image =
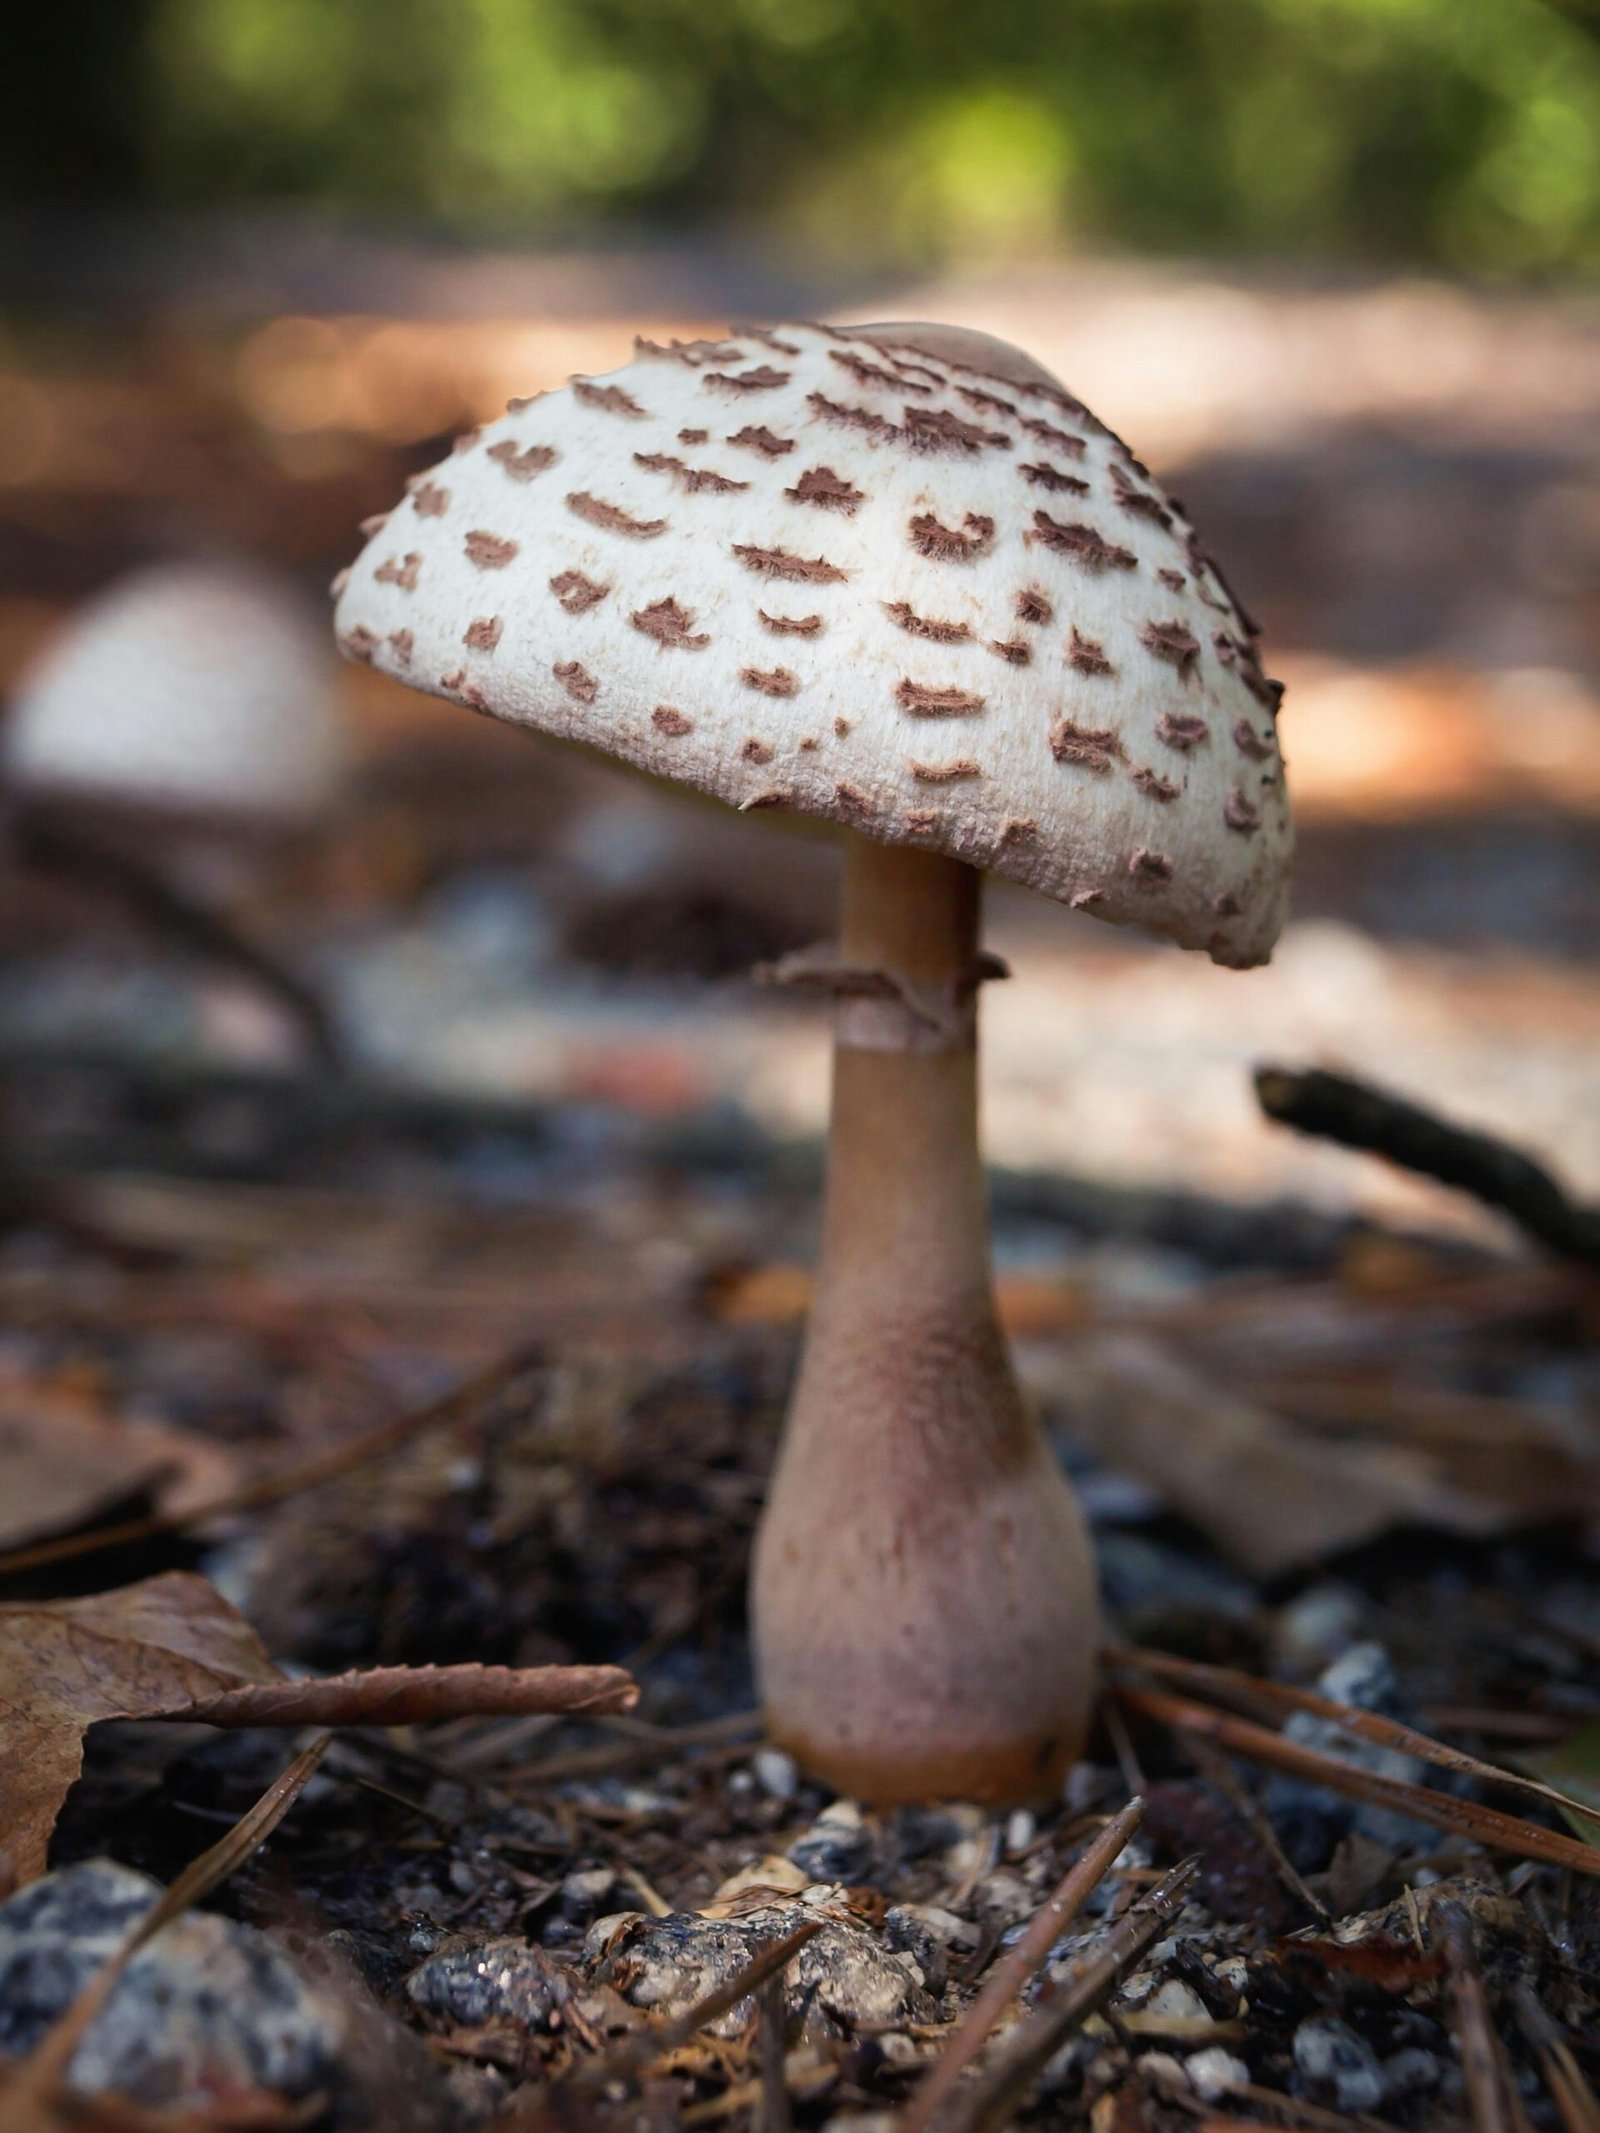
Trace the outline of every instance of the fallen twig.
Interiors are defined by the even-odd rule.
[[[156,931],[203,958],[237,969],[279,1002],[298,1025],[323,1070],[338,1070],[344,1055],[330,1011],[314,987],[254,939],[242,932],[225,914],[194,899],[140,857],[97,840],[50,809],[30,806],[15,811],[11,837],[17,856],[36,871],[71,877],[118,901]]]
[[[1107,1646],[1102,1654],[1110,1667],[1155,1675],[1199,1691],[1248,1718],[1280,1719],[1295,1712],[1325,1720],[1349,1735],[1462,1776],[1469,1777],[1594,1824],[1600,1838],[1600,1813],[1557,1789],[1521,1773],[1490,1764],[1383,1715],[1308,1690],[1225,1667],[1188,1660],[1142,1647]]]
[[[1531,1157],[1492,1135],[1457,1126],[1410,1102],[1354,1078],[1319,1069],[1299,1071],[1263,1065],[1254,1076],[1258,1101],[1268,1117],[1299,1132],[1384,1157],[1400,1166],[1467,1193],[1509,1216],[1529,1235],[1560,1256],[1589,1265],[1600,1265],[1600,1211],[1574,1203],[1556,1179]]]
[[[1475,2133],[1530,2133],[1527,2115],[1495,2029],[1484,1981],[1472,1954],[1470,1934],[1464,1913],[1453,1903],[1438,1907],[1451,1983],[1451,2003],[1467,2101]]]
[[[1034,1916],[1025,1932],[993,1967],[940,2058],[911,2101],[901,2120],[901,2133],[924,2133],[968,2066],[978,2055],[997,2021],[1050,1953],[1066,1926],[1110,1868],[1144,1818],[1146,1804],[1136,1795],[1089,1844]]]
[[[1565,2133],[1600,2133],[1600,2104],[1564,2036],[1524,1980],[1514,1987],[1513,2002],[1520,2029],[1538,2056],[1545,2082],[1555,2102]]]
[[[1287,1738],[1269,1728],[1212,1707],[1157,1691],[1114,1683],[1108,1692],[1123,1706],[1183,1733],[1200,1733],[1248,1759],[1347,1796],[1379,1804],[1490,1848],[1563,1866],[1585,1875],[1600,1876],[1600,1850],[1485,1805],[1371,1771]]]
[[[1106,1931],[1096,1944],[1073,1962],[1065,1979],[1044,1996],[998,2051],[992,2066],[963,2092],[959,2107],[944,2119],[944,2133],[996,2133],[1019,2103],[1032,2082],[1072,2031],[1110,1995],[1124,1971],[1177,1914],[1200,1867],[1193,1857],[1177,1866]]]

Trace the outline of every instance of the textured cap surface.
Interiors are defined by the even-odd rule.
[[[342,766],[343,738],[334,667],[316,618],[293,586],[242,566],[182,563],[152,567],[120,581],[77,615],[24,676],[0,746],[7,775],[32,788],[268,821],[290,821],[310,816],[331,798]]]
[[[710,342],[639,345],[634,363],[512,407],[411,488],[342,580],[336,621],[343,649],[418,687],[582,743],[746,809],[782,807],[833,819],[874,838],[937,849],[1119,922],[1133,922],[1240,966],[1265,959],[1281,925],[1293,839],[1274,722],[1279,691],[1260,669],[1253,630],[1176,506],[1120,441],[1017,351],[938,328],[787,325]]]

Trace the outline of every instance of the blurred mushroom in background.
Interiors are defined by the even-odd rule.
[[[291,1017],[305,1044],[323,1066],[336,1063],[340,1048],[326,1006],[306,979],[286,966],[232,914],[254,860],[286,850],[332,809],[341,794],[348,748],[334,666],[313,611],[290,579],[256,565],[197,559],[155,565],[127,575],[85,606],[35,660],[19,684],[0,742],[11,856],[32,874],[76,884],[118,904],[156,935],[246,977]]]

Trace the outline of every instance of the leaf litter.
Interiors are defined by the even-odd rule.
[[[1443,2129],[1486,2109],[1579,2126],[1593,2106],[1600,1921],[1581,1785],[1509,1771],[1496,1759],[1518,1728],[1556,1755],[1600,1714],[1592,1669],[1600,1612],[1580,1548],[1520,1533],[1525,1491],[1496,1509],[1472,1399],[1516,1393],[1507,1426],[1545,1431],[1551,1370],[1584,1368],[1587,1320],[1570,1274],[1463,1260],[1457,1247],[1330,1237],[1292,1279],[1195,1240],[1119,1249],[1184,1254],[1192,1272],[1163,1295],[1115,1288],[1081,1207],[1052,1218],[1062,1264],[1003,1285],[1025,1363],[1095,1515],[1117,1643],[1108,1655],[1110,1727],[1057,1801],[999,1817],[957,1803],[875,1816],[829,1798],[755,1731],[742,1617],[743,1568],[794,1353],[793,1282],[765,1278],[803,1226],[808,1194],[759,1169],[704,1218],[701,1158],[654,1151],[612,1185],[603,1244],[588,1216],[563,1215],[556,1289],[529,1298],[526,1230],[404,1210],[403,1237],[383,1278],[381,1190],[225,1195],[115,1196],[120,1224],[153,1210],[165,1257],[124,1256],[88,1290],[28,1283],[31,1367],[95,1362],[110,1402],[175,1329],[234,1343],[264,1384],[263,1412],[337,1416],[230,1444],[242,1474],[208,1506],[73,1534],[55,1557],[12,1554],[4,1623],[74,1687],[55,1720],[58,1767],[88,1751],[48,1854],[58,1874],[108,1854],[176,1885],[204,1818],[235,1822],[283,1754],[262,1724],[344,1726],[291,1816],[209,1901],[340,1963],[350,2051],[390,2068],[394,2106],[443,2126],[842,2125],[886,2112],[939,2133],[1010,2121],[1158,2133],[1186,2124]],[[1228,1485],[1160,1501],[1161,1451],[1231,1396],[1271,1418],[1284,1472],[1330,1473],[1374,1440],[1416,1450],[1404,1387],[1425,1381],[1443,1398],[1422,1421],[1470,1438],[1480,1515],[1454,1520],[1446,1468],[1342,1534],[1304,1524],[1278,1562],[1245,1558],[1206,1508],[1280,1537],[1294,1526],[1271,1461],[1212,1464]],[[1140,1410],[1150,1455],[1121,1473],[1071,1429],[1070,1342],[1155,1340],[1186,1386]],[[510,1709],[489,1695],[482,1667],[632,1669],[642,1690],[638,1714]],[[124,1605],[151,1627],[129,1644],[145,1693],[116,1691],[81,1631]],[[1353,1703],[1343,1653],[1384,1651],[1392,1686]],[[34,1872],[65,1784],[32,1808]],[[1469,1749],[1435,1739],[1425,1714],[1448,1709]],[[349,2095],[329,2093],[319,2123],[351,2124]],[[1483,2079],[1482,2013],[1504,2064]],[[240,1613],[184,1571],[197,1556]],[[178,1584],[177,1627],[148,1599]],[[449,1702],[435,1668],[477,1680]]]

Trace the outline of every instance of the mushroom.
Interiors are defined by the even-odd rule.
[[[0,764],[9,796],[13,849],[25,863],[106,889],[165,933],[246,973],[289,1010],[326,1061],[338,1050],[325,1008],[305,983],[225,916],[212,895],[195,893],[179,881],[185,859],[230,861],[242,844],[270,844],[306,828],[335,799],[343,767],[345,738],[333,666],[314,615],[293,585],[259,568],[213,562],[174,562],[136,571],[87,604],[24,672],[0,740]]]
[[[979,891],[986,870],[1244,967],[1266,959],[1282,920],[1292,839],[1274,723],[1279,691],[1259,667],[1255,632],[1175,504],[1113,433],[1018,350],[948,327],[782,325],[713,342],[641,344],[627,368],[519,403],[419,481],[347,573],[335,622],[346,653],[473,708],[592,746],[745,810],[786,810],[839,824],[845,846],[841,943],[778,970],[834,999],[837,1043],[823,1246],[799,1376],[756,1550],[751,1598],[760,1686],[771,1735],[836,1786],[877,1803],[949,1793],[996,1800],[1048,1794],[1080,1747],[1090,1708],[1097,1632],[1091,1553],[1065,1480],[1014,1379],[994,1309],[976,1121],[977,988],[999,970],[980,950]]]
[[[320,813],[335,795],[345,745],[336,694],[320,635],[296,588],[259,569],[207,561],[154,565],[123,578],[74,616],[22,679],[4,732],[3,759],[8,782],[33,793],[150,809],[272,831],[300,826]]]

